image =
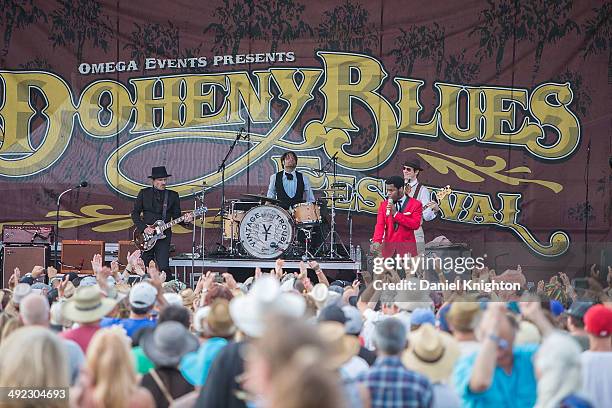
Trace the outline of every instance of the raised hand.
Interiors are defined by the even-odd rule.
[[[145,274],[145,264],[143,259],[139,258],[135,261],[133,268],[134,273],[135,273],[140,276],[144,276]]]
[[[119,263],[116,261],[112,261],[110,265],[111,274],[116,278],[119,274]]]
[[[132,253],[128,252],[127,257],[127,259],[128,265],[132,265],[132,267],[134,267],[141,256],[141,251],[139,250],[137,250]]]
[[[35,265],[31,272],[32,277],[35,279],[39,277],[45,273],[45,268],[37,265],[36,267]]]
[[[102,266],[103,266],[101,254],[95,254],[91,262],[93,272],[97,275],[102,271]]]
[[[66,274],[63,279],[60,283],[58,287],[58,297],[63,298],[65,290],[69,281],[69,276],[70,275]]]
[[[237,283],[235,280],[235,279],[232,274],[225,272],[227,273],[223,273],[222,275],[225,280],[226,286],[231,290],[233,290],[237,288]]]
[[[283,269],[285,262],[284,260],[279,258],[275,262],[275,273],[276,277],[280,280],[284,274]]]
[[[596,268],[596,264],[593,264],[590,269],[590,276],[595,279],[598,280],[600,276],[600,270]]]
[[[307,268],[306,264],[302,261],[300,261],[299,265],[300,273],[299,273],[297,278],[300,279],[302,279],[307,276]]]
[[[564,286],[565,284],[566,288],[567,286],[571,286],[570,280],[567,275],[563,272],[559,272],[559,275]]]
[[[50,280],[54,278],[58,273],[57,268],[56,270],[53,266],[49,266],[47,269],[47,275],[49,279]]]

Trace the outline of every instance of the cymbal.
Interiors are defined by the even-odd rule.
[[[336,197],[320,197],[319,200],[332,200],[337,201],[342,200],[346,200],[346,197],[340,196]]]
[[[256,200],[261,201],[268,201],[272,203],[279,204],[280,202],[280,200],[279,200],[262,195],[254,194],[242,194],[243,197],[245,197]]]

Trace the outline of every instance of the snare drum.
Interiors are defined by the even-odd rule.
[[[300,203],[295,205],[291,208],[291,212],[295,221],[297,225],[321,223],[320,207],[318,204],[312,203]]]

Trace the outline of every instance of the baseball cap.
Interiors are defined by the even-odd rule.
[[[183,302],[182,298],[179,294],[175,293],[164,293],[163,296],[168,304],[170,305],[183,306]]]
[[[612,336],[612,309],[600,304],[590,307],[584,316],[585,330],[592,335],[599,337],[605,337]]]
[[[583,319],[588,309],[592,307],[594,303],[590,301],[583,301],[577,300],[572,303],[570,307],[565,313],[565,314],[576,318]]]
[[[157,295],[157,289],[149,283],[143,282],[137,284],[133,286],[129,294],[129,302],[131,306],[138,308],[145,308],[153,306],[155,302]]]
[[[23,276],[19,281],[19,283],[24,283],[26,284],[31,285],[35,282],[34,281],[33,277],[29,276]]]
[[[550,303],[549,307],[552,314],[556,317],[562,314],[565,310],[562,304],[562,303],[557,300],[551,300]]]
[[[431,309],[421,308],[415,308],[410,316],[410,321],[411,325],[421,325],[427,323],[431,324],[435,326],[435,316]]]

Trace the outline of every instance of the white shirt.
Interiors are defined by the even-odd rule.
[[[366,361],[362,358],[358,356],[353,356],[351,359],[340,367],[340,371],[342,372],[342,378],[347,379],[351,379],[351,380],[355,379],[358,375],[369,370],[369,366]]]
[[[291,173],[287,173],[283,170],[282,182],[285,192],[290,198],[294,198],[296,194],[297,190],[297,176],[295,168]],[[303,177],[304,185],[305,201],[310,203],[315,202],[314,196],[308,177],[303,173],[301,173]],[[277,198],[276,185],[276,172],[270,176],[269,185],[267,193],[267,197],[272,198]],[[292,180],[288,180],[286,174],[290,174],[293,175]]]
[[[586,351],[581,354],[583,384],[582,385],[584,394],[593,404],[595,408],[607,408],[612,407],[612,352],[600,352]]]
[[[427,187],[421,185],[421,188],[419,192],[418,197],[415,197],[422,203],[423,207],[422,219],[425,221],[431,221],[436,217],[436,213],[430,208],[425,208],[425,206],[431,202],[431,196],[429,191]],[[415,198],[414,194],[416,191],[417,186],[419,183],[417,178],[410,181],[411,190],[409,194],[410,198]]]

